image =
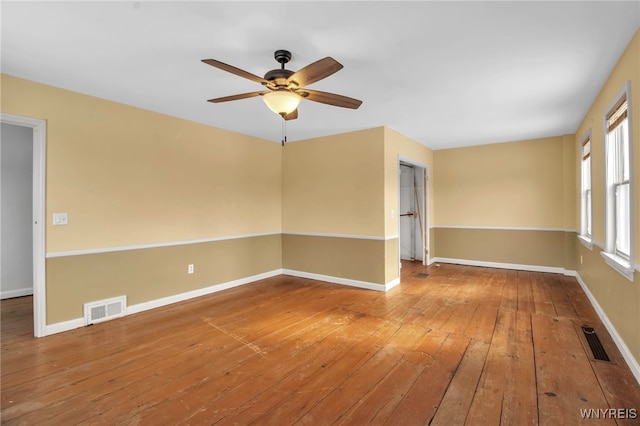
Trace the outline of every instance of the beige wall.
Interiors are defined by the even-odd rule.
[[[635,35],[619,60],[576,131],[574,142],[575,183],[574,188],[574,199],[577,204],[580,198],[580,173],[578,152],[583,136],[591,129],[593,216],[593,238],[595,244],[591,250],[579,244],[579,258],[577,262],[577,271],[626,344],[638,363],[640,363],[640,270],[640,190],[640,30]],[[605,236],[604,138],[603,115],[607,113],[607,108],[628,80],[631,82],[631,114],[634,198],[634,245],[636,269],[633,283],[605,263],[600,253],[604,244]],[[574,215],[577,224],[579,220],[579,209]]]
[[[565,269],[565,232],[559,231],[515,230],[455,228],[434,228],[434,234],[437,258],[458,259],[469,261],[488,262]],[[570,234],[575,240],[575,233]]]
[[[288,269],[378,284],[386,284],[384,226],[384,183],[383,162],[384,136],[383,127],[288,143],[283,149],[282,172],[283,203],[282,212],[283,244],[283,268]]]
[[[578,218],[580,201],[576,199],[575,194],[576,182],[579,177],[575,174],[580,171],[575,168],[579,165],[576,163],[575,135],[562,135],[563,153],[563,162],[562,166],[563,172],[563,228],[572,230],[579,231],[580,224]],[[575,252],[575,248],[571,249]]]
[[[579,266],[578,273],[593,295],[602,309],[609,319],[637,362],[640,363],[640,272],[636,271],[634,281],[631,282],[604,262],[599,248],[594,246],[593,251],[578,243],[578,256],[583,260]]]
[[[242,234],[280,231],[281,210],[281,148],[278,144],[92,97],[8,76],[2,75],[2,112],[47,120],[47,252],[53,252],[189,240]],[[69,225],[52,227],[50,218],[53,212],[68,212]]]
[[[575,187],[575,161],[573,135],[435,151],[434,191],[435,203],[435,226],[432,243],[435,257],[565,269],[575,269],[575,199],[572,194]]]
[[[434,151],[434,159],[436,166],[434,171],[435,201],[435,226],[463,226],[547,228],[565,229],[563,183],[564,179],[563,160],[564,145],[562,136],[540,139]]]
[[[281,234],[242,238],[202,243],[150,248],[51,258],[47,260],[47,323],[52,324],[83,317],[83,303],[125,295],[130,306],[237,280],[279,270],[282,264]],[[194,274],[187,274],[187,264],[195,264]]]
[[[127,294],[130,303],[140,303],[219,283],[227,279],[238,279],[281,268],[281,148],[279,144],[9,76],[1,75],[1,112],[47,120],[46,229],[46,249],[48,254],[168,243],[179,244],[171,247],[49,258],[47,262],[47,320],[49,324],[82,316],[82,303]],[[277,236],[204,244],[181,244],[189,241],[273,233]],[[68,212],[69,225],[52,227],[53,212]],[[197,274],[187,275],[188,263],[194,263]]]
[[[385,240],[378,240],[282,234],[283,268],[291,270],[353,280],[371,284],[385,285]]]
[[[282,190],[283,194],[282,209],[282,227],[285,232],[321,233],[384,237],[384,220],[381,214],[384,202],[383,143],[383,128],[371,129],[288,143],[282,150]]]
[[[283,151],[283,259],[286,269],[300,270],[387,285],[398,278],[398,164],[399,156],[416,164],[432,168],[433,154],[431,150],[387,127],[381,127],[366,130],[290,143]],[[332,234],[375,238],[370,239],[326,237],[309,234]],[[361,246],[360,253],[350,252],[345,247]],[[289,235],[296,233],[308,234],[304,237]],[[428,205],[433,212],[432,196]],[[351,260],[355,265],[346,266]]]

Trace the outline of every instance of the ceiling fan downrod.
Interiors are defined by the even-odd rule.
[[[281,69],[285,70],[285,64],[289,62],[291,59],[291,53],[287,50],[276,50],[274,53],[274,57],[281,65]]]

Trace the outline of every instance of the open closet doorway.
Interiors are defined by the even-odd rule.
[[[399,160],[399,230],[400,260],[420,261],[425,266],[428,261],[428,244],[427,187],[427,168],[407,161]]]
[[[2,146],[0,146],[0,207],[0,280],[0,293],[2,297],[15,297],[33,294],[34,337],[46,336],[45,255],[45,182],[46,122],[42,120],[2,113],[0,117]]]

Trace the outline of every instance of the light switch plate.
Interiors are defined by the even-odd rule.
[[[67,225],[68,223],[68,217],[67,213],[53,213],[53,225]]]

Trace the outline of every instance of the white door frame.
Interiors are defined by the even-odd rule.
[[[429,203],[428,205],[429,195],[429,166],[413,159],[402,155],[398,155],[397,164],[397,174],[398,178],[397,189],[398,233],[398,277],[402,276],[400,271],[401,265],[400,240],[401,231],[400,230],[400,179],[399,175],[400,171],[400,164],[403,163],[415,166],[424,169],[424,187],[421,214],[421,219],[423,224],[424,242],[423,250],[425,250],[423,257],[423,265],[427,265],[431,254],[429,250],[430,246],[430,238],[429,225],[430,217],[428,213]]]
[[[407,255],[407,249],[409,256],[404,258],[416,261],[420,254],[417,249],[417,239],[421,238],[419,229],[416,225],[416,220],[422,220],[422,217],[415,214],[417,210],[421,211],[422,209],[416,196],[416,189],[415,185],[418,174],[422,175],[421,168],[416,168],[413,164],[409,164],[405,162],[400,162],[399,184],[400,192],[399,194],[400,202],[398,210],[399,218],[400,259],[403,259],[403,246]],[[407,192],[406,180],[403,188],[403,175],[406,173],[412,173],[413,175],[410,181],[410,188],[409,199],[404,198],[405,204],[403,208],[403,190]],[[415,213],[408,221],[402,216],[409,212]],[[407,236],[407,229],[409,230],[408,237]],[[415,234],[418,229],[418,235]]]
[[[33,305],[34,337],[42,337],[46,335],[46,306],[45,239],[46,217],[45,200],[46,188],[45,184],[46,178],[46,121],[44,120],[3,113],[0,113],[0,122],[10,124],[33,128],[33,134],[33,264],[33,276],[34,282]]]

